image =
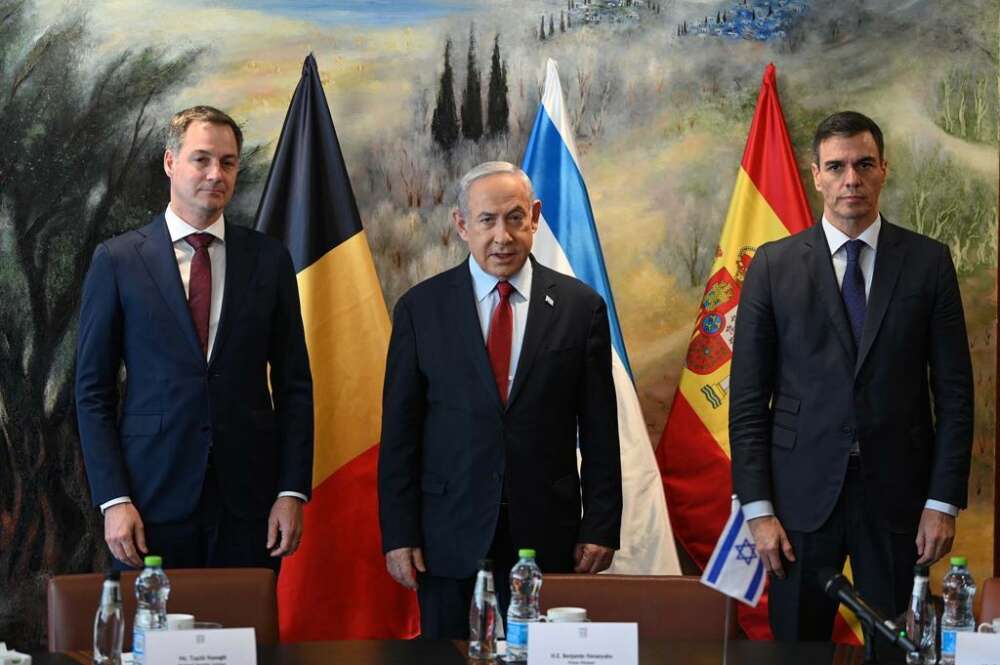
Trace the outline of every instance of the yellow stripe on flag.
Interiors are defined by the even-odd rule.
[[[787,228],[779,219],[770,205],[754,184],[742,166],[738,171],[736,183],[721,236],[715,262],[710,272],[714,276],[726,275],[731,280],[719,284],[724,289],[727,283],[741,288],[746,266],[760,244],[789,235]],[[682,373],[678,388],[709,432],[726,454],[731,457],[728,427],[728,391],[731,360],[727,359],[723,365],[708,373],[696,373],[686,368]],[[713,296],[713,289],[708,289],[705,298],[726,298],[735,295],[728,291],[720,291],[718,296]],[[730,325],[735,319],[736,309],[723,314],[728,317],[722,325]],[[702,331],[696,329],[692,337],[692,346]]]
[[[390,323],[365,234],[361,231],[332,249],[297,275],[305,333],[313,379],[315,423],[315,449],[313,473],[313,488],[317,486],[342,466],[379,441],[382,387],[390,328]]]
[[[720,238],[719,247],[721,251],[712,267],[711,275],[724,267],[734,276],[739,273],[739,261],[741,248],[752,247],[754,251],[761,244],[788,236],[789,232],[741,165],[739,170],[730,205]]]

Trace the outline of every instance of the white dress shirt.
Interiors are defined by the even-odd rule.
[[[189,290],[191,263],[196,250],[184,239],[189,235],[197,233],[208,233],[216,237],[208,248],[211,265],[211,298],[206,362],[211,356],[220,318],[225,284],[226,261],[224,216],[220,215],[218,220],[203,230],[193,227],[176,214],[168,204],[165,217],[186,298],[188,298]],[[100,505],[101,512],[114,505],[131,502],[130,497],[122,496],[110,500]],[[278,496],[293,496],[306,502],[307,497],[299,492],[283,491]]]
[[[507,279],[514,289],[510,296],[513,315],[512,344],[508,380],[508,396],[512,386],[523,342],[528,313],[533,271],[530,258],[528,259],[519,272]],[[484,342],[488,339],[490,324],[493,312],[501,300],[496,285],[501,279],[484,271],[472,255],[469,256],[469,265]]]
[[[864,243],[859,256],[860,267],[864,278],[866,300],[869,296],[873,279],[878,240],[882,222],[880,213],[871,225],[856,238]],[[821,223],[828,245],[838,285],[842,287],[843,281],[847,266],[847,257],[846,244],[851,238],[832,225],[824,216]],[[742,506],[745,519],[775,515],[772,503],[766,499],[749,503]],[[925,508],[936,510],[956,517],[959,511],[955,505],[929,498],[925,504]],[[852,454],[860,451],[856,441],[852,449]]]
[[[208,248],[211,265],[211,298],[206,359],[211,357],[221,312],[225,283],[226,259],[224,216],[220,215],[218,220],[202,231],[182,220],[168,205],[165,216],[186,299],[189,295],[190,273],[195,250],[184,238],[197,233],[207,233],[215,238]]]

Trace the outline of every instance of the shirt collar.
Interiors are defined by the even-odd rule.
[[[212,235],[218,240],[224,243],[225,239],[225,232],[224,215],[222,215],[212,224],[204,230],[200,230],[192,226],[175,213],[169,205],[168,206],[165,213],[165,217],[172,244],[188,236],[197,233],[208,233]]]
[[[486,272],[470,253],[468,261],[477,303],[480,302],[490,295],[500,280],[499,278]],[[532,274],[532,265],[530,257],[516,274],[507,279],[514,288],[525,300],[529,299]]]
[[[831,256],[841,249],[851,238],[835,227],[824,216],[821,223],[828,245]],[[882,221],[879,213],[874,222],[856,238],[862,241],[873,250],[877,250],[877,243]]]

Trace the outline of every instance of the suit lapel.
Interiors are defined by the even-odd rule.
[[[140,231],[144,233],[145,239],[136,246],[136,250],[157,287],[168,309],[173,315],[183,335],[192,346],[192,350],[199,356],[204,355],[196,333],[180,277],[178,266],[164,216],[160,214],[152,223]]]
[[[220,353],[221,348],[234,325],[233,321],[251,290],[250,281],[252,277],[256,256],[248,237],[249,232],[242,228],[233,226],[227,223],[225,235],[226,264],[225,269],[225,279],[221,312],[209,364],[213,363]]]
[[[900,235],[897,229],[883,218],[877,247],[873,278],[867,308],[860,346],[855,367],[856,375],[862,366],[873,344],[885,315],[894,289],[901,271],[904,251],[900,243]]]
[[[533,272],[526,327],[514,380],[507,403],[508,410],[518,396],[545,337],[558,305],[558,298],[554,295],[555,284],[548,269],[540,265],[531,257]],[[553,304],[545,300],[547,296]]]
[[[476,305],[476,298],[468,265],[468,259],[453,270],[451,301],[445,311],[451,319],[465,348],[466,353],[482,383],[498,411],[502,410],[502,405],[488,356]]]
[[[839,340],[845,352],[853,363],[856,359],[856,350],[840,291],[834,271],[827,241],[821,223],[817,223],[811,228],[805,241],[806,249],[805,253],[815,293],[822,302]]]

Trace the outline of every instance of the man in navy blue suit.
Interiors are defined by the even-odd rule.
[[[312,385],[293,264],[282,243],[257,232],[227,223],[222,212],[234,193],[242,142],[242,131],[229,116],[212,107],[198,106],[176,113],[169,127],[163,167],[170,180],[170,206],[147,225],[101,243],[95,251],[83,290],[77,355],[76,396],[79,430],[93,500],[105,517],[105,538],[118,567],[140,566],[144,552],[160,553],[169,567],[279,566],[280,557],[296,551],[302,534],[302,505],[310,496],[313,441]],[[117,389],[124,369],[124,395]]]

